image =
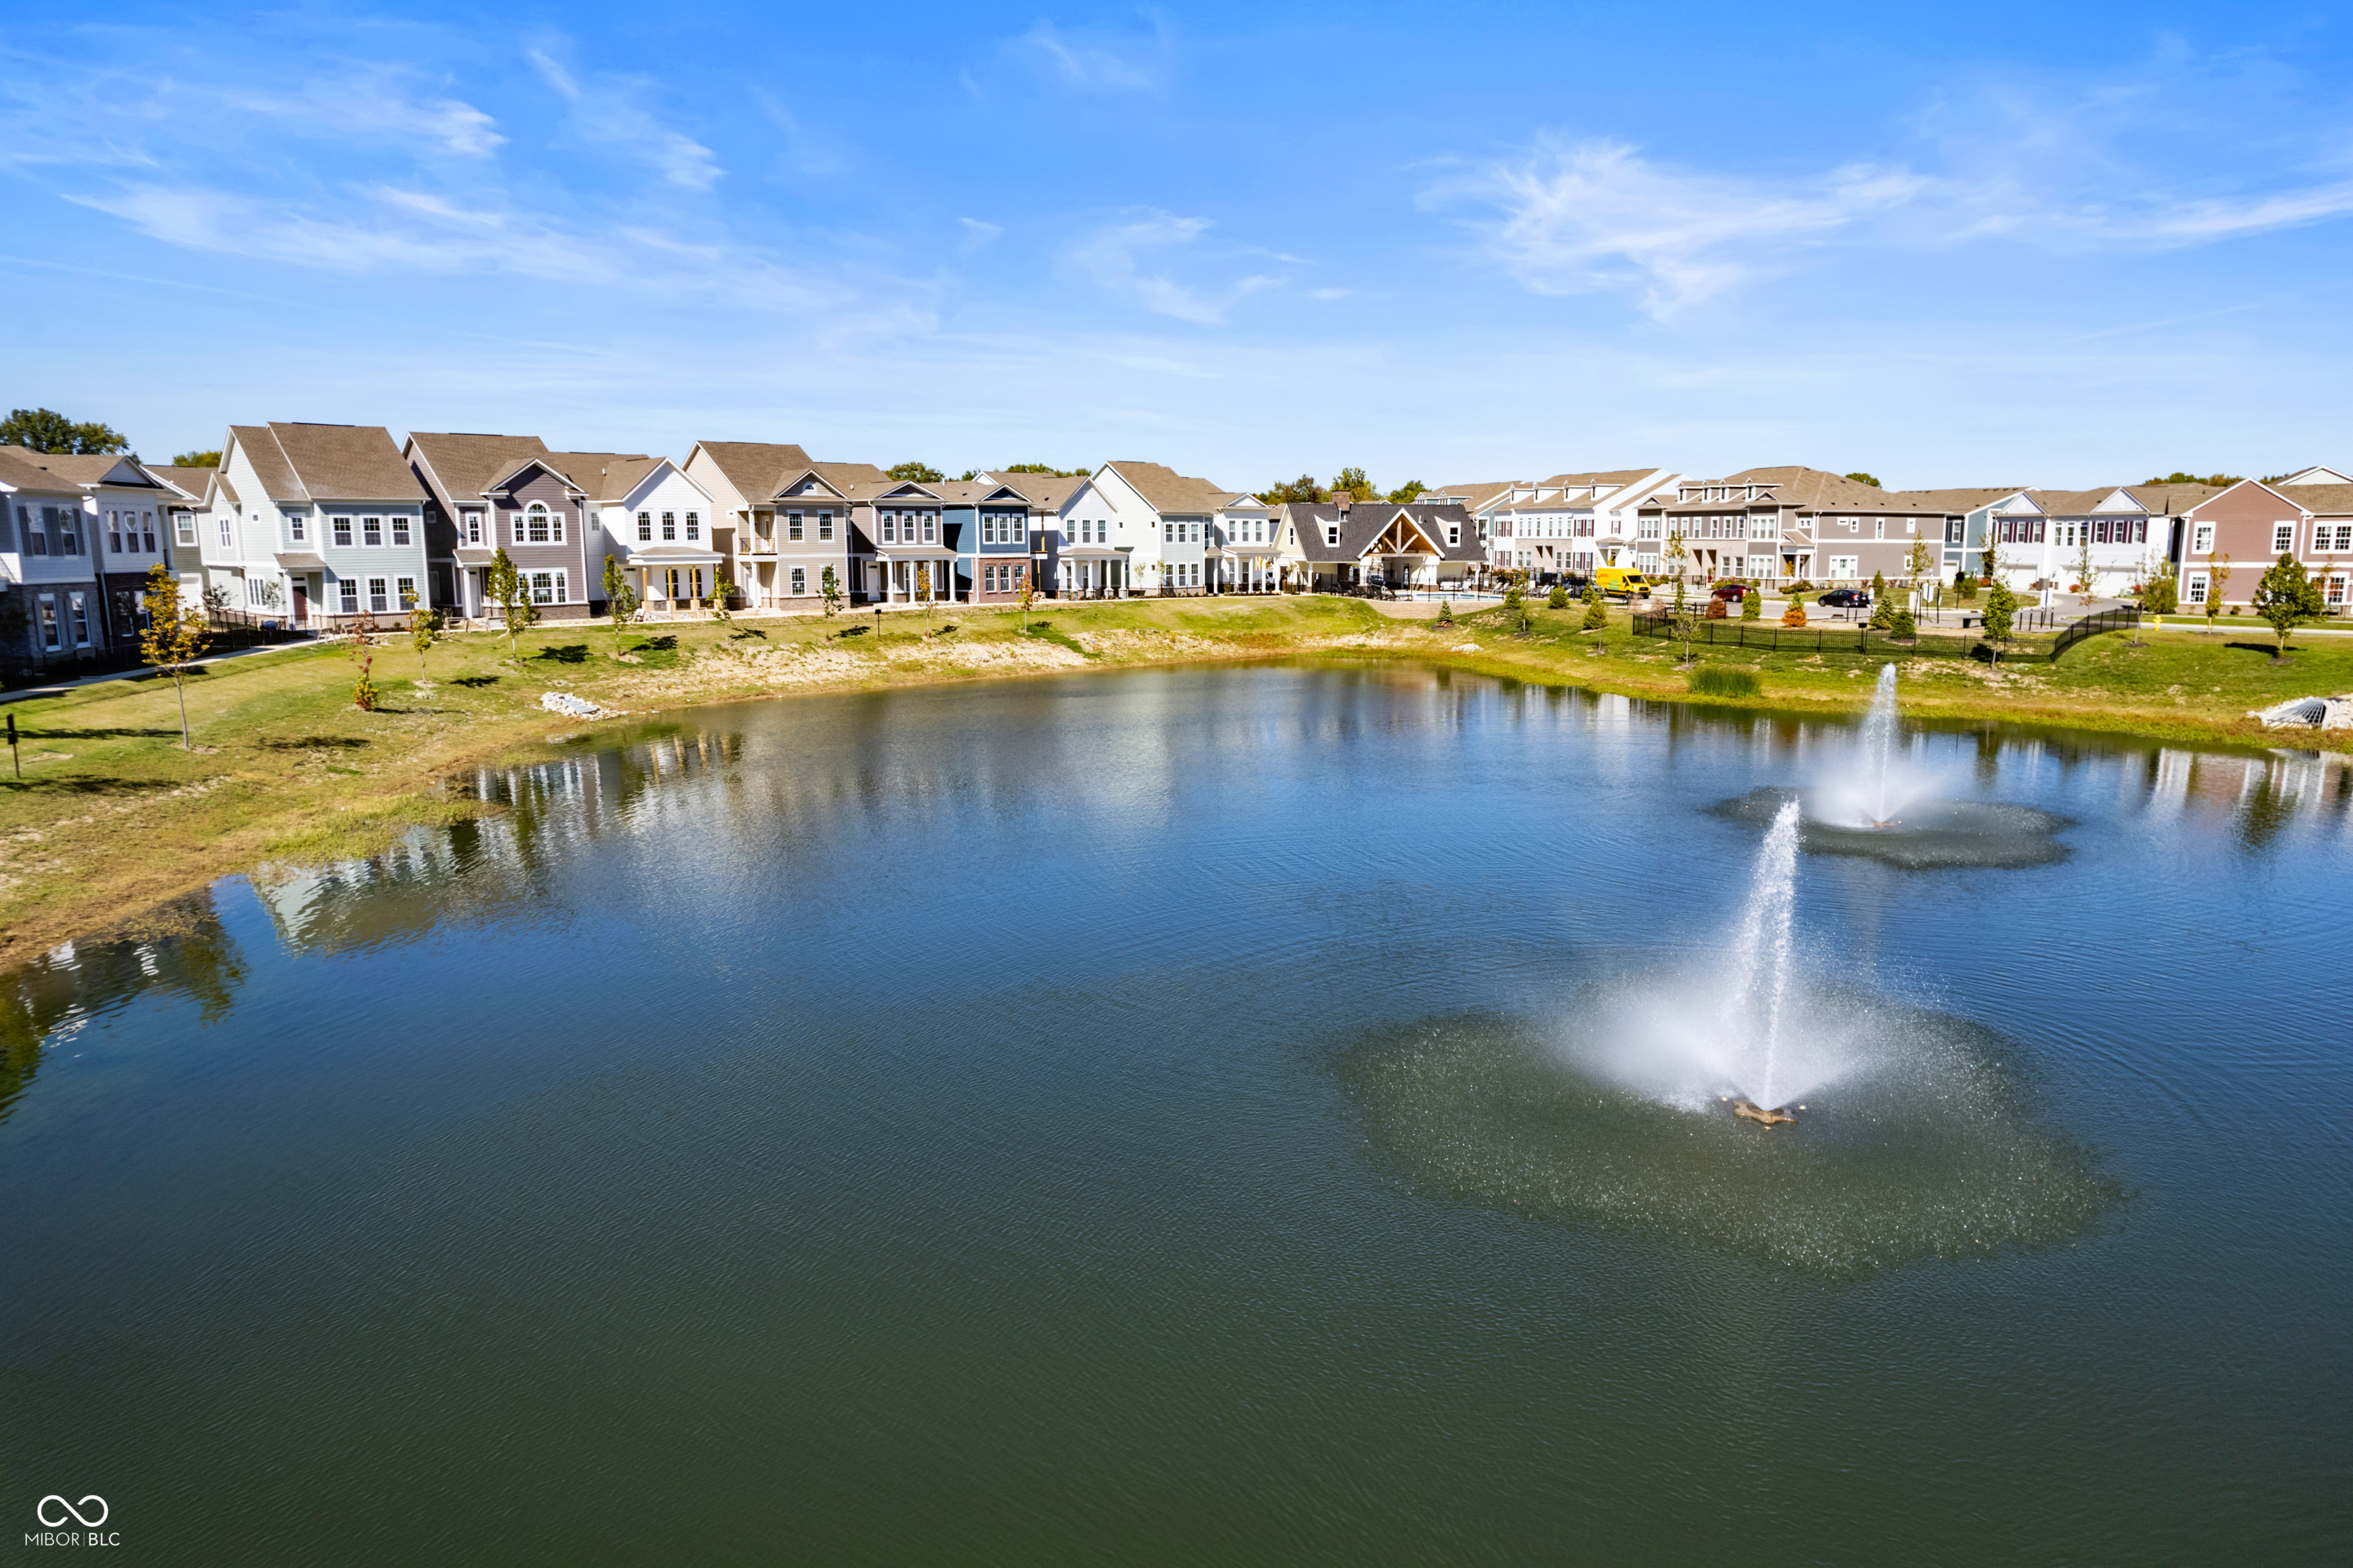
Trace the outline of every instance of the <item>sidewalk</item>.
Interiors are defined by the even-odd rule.
[[[107,673],[49,684],[0,691],[0,705],[39,697],[59,695],[78,688],[106,682],[156,677],[159,673],[152,667],[142,667],[131,670]],[[212,654],[190,661],[190,667],[205,666],[234,659],[320,645],[314,641],[258,646]]]

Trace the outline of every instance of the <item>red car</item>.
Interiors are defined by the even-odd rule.
[[[1757,590],[1750,585],[1743,583],[1723,583],[1715,588],[1713,597],[1719,599],[1736,602],[1743,601],[1747,595]]]

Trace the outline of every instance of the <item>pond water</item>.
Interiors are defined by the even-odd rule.
[[[2348,1001],[2353,783],[2340,758],[2206,755],[2048,733],[1913,730],[1904,744],[1953,800],[2016,809],[2055,850],[1908,863],[1824,840],[1799,858],[1792,922],[1816,1020],[1858,1063],[1771,1131],[1647,1083],[1641,1057],[1706,1010],[1765,832],[1749,797],[1805,787],[1852,744],[1852,726],[1530,689],[1417,670],[1273,667],[1153,672],[718,707],[568,744],[560,761],[474,781],[506,814],[278,885],[226,883],[137,940],[61,950],[7,980],[0,1113],[0,1540],[48,1493],[107,1498],[124,1561],[1627,1562],[2343,1561],[2353,1552],[2353,1154]]]

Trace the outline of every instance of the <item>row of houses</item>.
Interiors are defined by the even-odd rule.
[[[1407,502],[1271,503],[1148,461],[1114,461],[1071,477],[1005,471],[949,482],[899,479],[869,463],[821,461],[792,443],[699,441],[686,457],[551,449],[539,436],[418,431],[397,442],[384,427],[275,423],[228,428],[216,468],[0,450],[0,656],[52,660],[135,642],[145,575],[159,562],[242,615],[301,629],[399,623],[411,602],[474,620],[496,614],[486,576],[503,549],[543,620],[601,614],[609,565],[655,614],[705,607],[723,585],[736,609],[816,609],[831,585],[848,604],[1011,602],[1027,587],[1050,597],[1476,588],[1511,573],[1541,579],[1620,567],[1663,577],[1675,561],[1698,583],[1731,577],[1827,585],[1978,570],[1989,545],[2014,588],[2073,590],[2089,550],[2094,592],[2121,592],[2171,562],[2189,604],[2249,595],[2263,563],[2296,553],[2340,606],[2353,568],[2353,480],[2322,468],[2266,483],[2119,485],[2069,493],[2013,486],[1896,492],[1804,467],[1760,468],[1712,479],[1652,466],[1438,487]]]

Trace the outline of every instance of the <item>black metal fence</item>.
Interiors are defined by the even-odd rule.
[[[21,653],[0,654],[0,689],[11,690],[70,682],[96,675],[120,673],[142,668],[144,662],[136,644],[109,649],[94,648],[26,656]],[[204,652],[207,655],[312,640],[311,630],[269,624],[233,611],[210,620]]]
[[[1695,645],[1739,647],[1764,652],[1897,657],[1953,657],[1991,659],[1994,651],[1978,629],[1952,637],[1926,627],[1914,639],[1903,640],[1862,623],[1796,628],[1763,620],[1745,620],[1733,617],[1711,619],[1699,615],[1693,617],[1690,641]],[[2107,631],[2129,629],[2139,625],[2140,610],[2128,607],[2088,615],[2057,629],[2046,648],[2039,639],[2022,641],[2014,635],[2003,651],[2005,657],[2039,657],[2052,661],[2081,641]],[[1636,613],[1631,619],[1631,630],[1636,636],[1680,639],[1675,617],[1668,612]],[[2050,624],[2047,611],[2037,611]]]

